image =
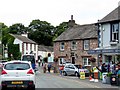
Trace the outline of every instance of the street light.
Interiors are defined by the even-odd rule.
[[[1,48],[0,52],[1,50],[0,55],[1,53],[1,58],[0,59],[4,58],[3,57],[3,53],[2,42],[2,25],[0,23],[0,50]]]

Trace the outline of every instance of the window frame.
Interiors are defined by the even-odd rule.
[[[65,49],[65,43],[64,42],[60,42],[60,51],[64,51]]]
[[[65,60],[64,58],[59,58],[59,65],[64,65],[65,63],[64,64]],[[62,62],[62,63],[61,64],[61,62]]]
[[[86,66],[91,66],[91,63],[89,60],[89,58],[88,57],[84,57],[82,58],[83,62],[83,65]],[[86,61],[87,59],[86,64],[84,63],[86,58]],[[90,63],[90,64],[89,65],[89,61]]]
[[[119,23],[112,23],[111,26],[111,31],[110,40],[111,42],[115,42],[119,41]],[[117,27],[116,29],[114,28]],[[115,26],[116,25],[118,26]],[[113,28],[113,26],[114,26],[114,27]]]
[[[77,41],[71,41],[71,50],[77,50]]]
[[[83,40],[83,50],[89,50],[90,48],[90,40]],[[86,47],[87,45],[87,49]],[[87,42],[87,43],[86,44],[86,42]]]

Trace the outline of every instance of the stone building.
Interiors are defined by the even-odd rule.
[[[86,52],[89,50],[94,49],[98,47],[98,43],[97,26],[96,28],[95,24],[91,24],[81,25],[75,24],[75,20],[73,20],[73,16],[69,22],[71,24],[67,24],[71,26],[66,30],[58,37],[54,41],[54,57],[58,59],[59,65],[64,64],[66,62],[70,62],[74,64],[78,64],[84,66],[89,66],[87,67],[91,66],[91,63],[90,58],[92,58],[96,59],[96,65],[97,63],[97,56],[95,55],[91,55]]]

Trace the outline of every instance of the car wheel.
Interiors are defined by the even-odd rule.
[[[67,74],[64,70],[63,75],[66,76],[67,76]]]
[[[2,87],[1,90],[7,90],[6,87]]]
[[[31,87],[28,87],[28,90],[35,90],[35,85]]]
[[[79,76],[78,72],[75,72],[75,76],[79,77],[77,76]]]

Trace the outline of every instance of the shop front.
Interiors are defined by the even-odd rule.
[[[98,64],[101,62],[104,63],[108,63],[112,61],[115,63],[119,63],[120,61],[120,49],[98,49],[94,50],[90,50],[89,49],[88,54],[98,54],[98,59],[99,63]]]

